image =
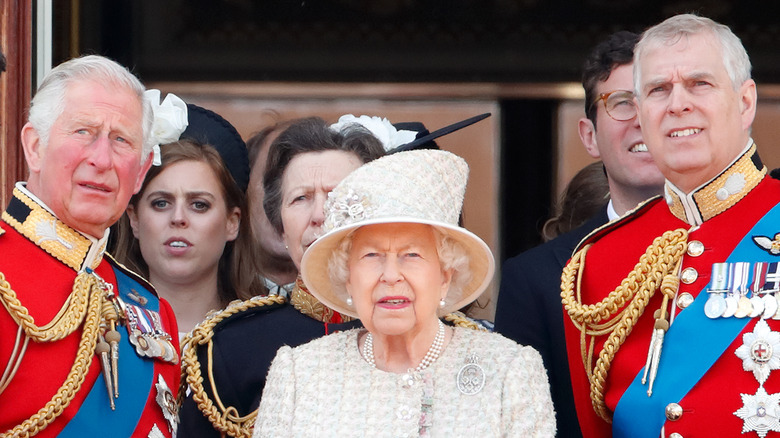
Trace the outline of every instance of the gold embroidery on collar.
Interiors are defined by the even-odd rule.
[[[341,316],[341,322],[348,322],[354,320],[354,318],[344,314],[340,314],[326,306],[314,297],[308,290],[300,276],[296,280],[295,285],[290,296],[290,302],[295,309],[308,316],[319,321],[327,323],[338,322],[333,320],[335,316]]]
[[[765,166],[761,169],[757,169],[752,159],[757,152],[755,142],[737,161],[708,183],[694,192],[693,197],[694,202],[689,206],[699,211],[702,221],[706,221],[724,212],[742,199],[759,184],[766,174],[767,170]],[[670,210],[673,215],[682,220],[688,222],[682,200],[677,192],[667,187],[666,194],[672,201],[669,205]],[[732,181],[740,181],[736,191],[729,190],[729,186],[733,185]]]
[[[2,212],[2,219],[17,231],[35,244],[60,261],[74,270],[78,271],[82,268],[82,264],[87,256],[93,242],[82,234],[66,225],[45,209],[23,193],[18,188],[14,188],[13,196],[30,208],[31,212],[22,224],[6,211]],[[100,256],[96,257],[90,268],[94,269],[100,264],[104,248],[101,247]]]

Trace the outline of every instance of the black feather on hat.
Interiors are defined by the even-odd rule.
[[[248,186],[250,169],[247,148],[245,143],[234,126],[218,114],[212,111],[193,104],[188,104],[188,125],[186,129],[181,135],[181,139],[188,138],[201,143],[211,145],[217,150],[229,171],[240,189],[245,192]]]
[[[422,123],[418,122],[408,122],[392,123],[397,130],[405,130],[418,132],[414,141],[399,146],[389,151],[388,154],[417,149],[439,149],[439,146],[435,143],[434,139],[448,134],[473,124],[490,116],[492,113],[484,113],[447,126],[430,133]]]

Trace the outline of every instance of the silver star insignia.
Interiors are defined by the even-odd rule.
[[[780,393],[769,395],[763,387],[759,387],[755,395],[745,394],[740,394],[744,405],[733,414],[744,421],[742,432],[743,434],[750,431],[756,431],[760,438],[764,438],[770,430],[776,432],[780,432]]]
[[[164,418],[168,421],[169,430],[173,432],[173,431],[177,430],[178,422],[178,414],[177,416],[178,408],[177,403],[170,389],[162,376],[163,375],[158,375],[158,382],[154,385],[157,391],[156,400],[162,411]]]
[[[743,343],[735,352],[736,356],[743,360],[743,369],[746,371],[752,371],[759,384],[763,385],[772,370],[780,369],[780,333],[771,330],[768,325],[764,320],[759,320],[752,332],[745,333],[743,336]]]

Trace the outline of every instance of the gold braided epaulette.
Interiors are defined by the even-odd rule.
[[[26,307],[21,302],[2,272],[0,272],[0,301],[19,328],[16,337],[16,345],[23,344],[21,349],[15,349],[9,360],[8,368],[0,380],[0,392],[1,394],[13,379],[26,352],[26,348],[30,340],[38,343],[59,341],[81,329],[82,333],[76,356],[64,382],[50,400],[32,416],[10,430],[0,433],[1,436],[28,437],[36,435],[56,420],[76,397],[85,380],[95,354],[101,327],[112,326],[118,321],[119,317],[109,297],[108,289],[102,279],[90,273],[82,272],[76,276],[70,295],[54,318],[47,324],[38,327]]]
[[[470,318],[463,313],[458,311],[444,315],[442,318],[445,322],[449,323],[453,326],[457,327],[461,327],[470,329],[484,331],[488,331],[486,328],[474,320]]]
[[[563,270],[561,285],[562,303],[573,324],[580,333],[581,359],[590,384],[590,396],[594,410],[604,420],[611,424],[612,416],[605,403],[604,394],[607,376],[614,358],[656,292],[660,290],[665,298],[661,308],[657,312],[656,319],[667,319],[666,304],[669,298],[673,297],[679,283],[679,271],[682,258],[687,246],[688,229],[668,230],[652,242],[628,276],[600,302],[588,304],[582,302],[581,289],[582,276],[585,269],[586,254],[593,244],[588,244],[576,252]],[[597,362],[593,363],[595,344],[601,335],[607,338],[597,356]]]
[[[192,396],[198,408],[217,430],[228,436],[239,438],[251,438],[254,424],[258,410],[241,417],[234,406],[224,406],[214,382],[212,358],[214,328],[221,322],[239,313],[255,308],[282,304],[286,303],[286,299],[279,296],[257,296],[248,300],[231,302],[225,309],[211,314],[188,334],[182,342],[181,366],[182,374],[178,402],[181,407],[188,384],[192,392]],[[206,345],[207,351],[207,362],[206,367],[211,390],[214,396],[214,400],[210,399],[204,388],[200,362],[197,356],[197,348],[202,345]]]

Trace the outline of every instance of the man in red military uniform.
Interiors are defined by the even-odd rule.
[[[634,78],[642,134],[656,163],[666,178],[665,194],[642,205],[637,210],[585,239],[563,272],[562,283],[566,337],[577,414],[585,437],[621,437],[768,436],[780,436],[780,370],[780,324],[780,271],[780,251],[774,250],[780,226],[780,182],[768,177],[750,135],[757,99],[756,85],[750,77],[750,61],[739,39],[726,27],[705,18],[679,14],[646,31],[635,49]]]
[[[109,226],[121,216],[131,195],[139,189],[152,160],[151,107],[144,100],[144,87],[131,73],[111,60],[97,56],[87,56],[62,63],[46,76],[31,104],[28,123],[22,129],[22,144],[30,173],[27,183],[18,183],[0,224],[0,311],[0,362],[4,368],[0,383],[0,436],[89,437],[170,437],[175,429],[175,400],[179,377],[178,354],[177,328],[171,308],[154,294],[149,284],[104,255]]]

